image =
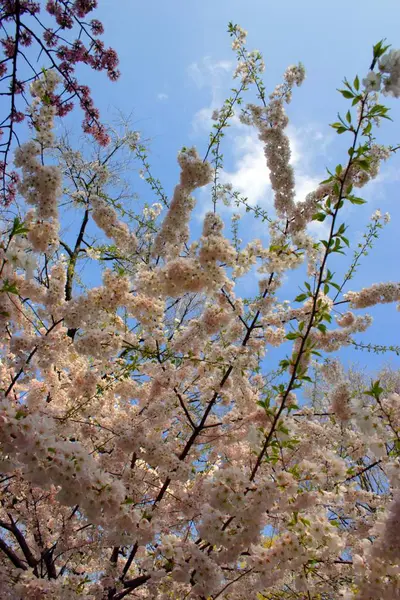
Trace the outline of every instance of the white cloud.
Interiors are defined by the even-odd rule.
[[[230,72],[233,66],[233,62],[225,60],[212,61],[211,57],[207,56],[202,59],[202,62],[194,62],[188,66],[188,74],[198,88],[208,87],[210,86],[217,89],[221,86],[221,75]]]
[[[233,189],[247,198],[250,205],[259,205],[268,211],[273,208],[273,195],[263,145],[254,129],[240,123],[239,118],[235,115],[232,120],[222,151],[229,167],[220,173],[221,183],[232,183]],[[319,182],[325,178],[325,173],[316,173],[313,163],[316,158],[316,151],[320,155],[325,153],[332,139],[331,135],[324,135],[316,125],[299,128],[289,125],[286,132],[290,139],[291,153],[291,163],[295,170],[296,200],[301,201],[318,186]],[[209,87],[211,94],[210,105],[203,107],[195,113],[192,124],[195,135],[203,135],[210,132],[212,124],[211,116],[213,111],[221,106],[229,89],[228,73],[232,72],[233,64],[228,61],[213,62],[208,56],[199,63],[194,63],[188,68],[189,75],[198,88]],[[202,203],[197,216],[201,219],[209,208],[208,203],[210,196],[209,186],[201,190],[200,195],[206,202]],[[310,232],[319,237],[325,235],[325,223],[314,222],[310,227]],[[242,212],[235,205],[230,208],[221,207],[222,212]]]
[[[225,183],[230,182],[235,190],[248,198],[250,204],[261,204],[265,205],[271,203],[272,193],[267,166],[262,144],[255,132],[248,129],[247,132],[242,132],[234,136],[232,143],[235,155],[234,169],[231,171],[224,171],[220,179]]]
[[[212,126],[212,114],[214,110],[220,108],[225,99],[225,95],[229,89],[229,75],[233,69],[233,62],[225,60],[214,61],[209,57],[204,57],[201,62],[195,62],[188,66],[188,72],[189,76],[199,90],[205,87],[210,88],[211,94],[210,105],[201,109],[195,113],[192,122],[193,130],[197,133],[206,131],[209,132]]]
[[[160,101],[164,101],[168,100],[169,97],[168,94],[162,92],[157,94],[157,99]]]
[[[196,112],[192,120],[192,125],[193,129],[196,134],[202,133],[202,134],[206,133],[207,134],[211,131],[212,125],[212,114],[215,107],[213,106],[203,108]]]
[[[234,169],[223,173],[222,178],[223,182],[231,182],[234,188],[247,197],[251,205],[260,204],[266,206],[271,206],[273,202],[273,196],[262,142],[258,138],[257,133],[249,128],[239,127],[234,128],[239,131],[234,135],[232,143],[235,157]],[[321,175],[312,175],[309,171],[312,157],[302,145],[303,132],[291,126],[288,130],[292,153],[291,163],[295,170],[296,188],[296,200],[300,201],[305,199],[306,195],[315,189],[322,177]]]

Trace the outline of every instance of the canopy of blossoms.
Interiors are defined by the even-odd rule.
[[[55,138],[52,121],[63,112],[62,90],[71,67],[80,60],[113,72],[117,60],[106,61],[97,44],[91,57],[82,46],[56,51],[64,66],[47,68],[30,82],[28,115],[33,125],[31,139],[17,146],[14,153],[15,187],[5,201],[18,217],[4,210],[0,263],[1,390],[0,409],[0,584],[3,599],[121,600],[126,597],[162,600],[200,599],[392,600],[400,597],[400,388],[384,380],[356,386],[335,354],[369,328],[372,318],[363,309],[384,303],[394,312],[400,301],[400,282],[373,283],[366,289],[349,291],[346,287],[365,249],[355,254],[344,276],[332,273],[331,259],[348,252],[349,240],[343,213],[350,203],[357,208],[365,202],[358,194],[396,149],[377,143],[379,121],[389,115],[381,96],[400,96],[400,52],[378,43],[374,48],[370,70],[363,79],[346,80],[341,94],[350,101],[348,113],[331,126],[349,142],[342,164],[329,169],[328,178],[302,201],[296,201],[286,106],[306,75],[302,65],[288,67],[280,84],[268,94],[262,80],[263,62],[260,53],[246,51],[246,34],[238,25],[229,25],[238,62],[233,94],[214,115],[214,128],[203,156],[194,148],[184,148],[178,153],[179,176],[170,199],[153,176],[138,134],[127,131],[92,161]],[[263,235],[243,247],[238,237],[240,219],[234,216],[230,235],[221,202],[247,205],[229,185],[220,183],[223,135],[234,114],[256,131],[265,148],[266,169],[274,194],[274,211],[271,216],[246,206],[266,223]],[[143,174],[160,201],[141,210],[111,197],[117,183],[110,164],[120,148],[142,162]],[[12,0],[1,2],[3,19],[30,34],[24,18],[34,19],[40,4]],[[71,28],[67,16],[84,18],[96,2],[49,2],[47,8],[62,30]],[[192,240],[189,229],[198,189],[209,191],[210,211],[205,215],[200,236]],[[302,266],[306,277],[301,295],[281,301],[280,291],[285,275]],[[81,278],[80,265],[95,261],[102,274],[102,283],[96,287]],[[260,287],[252,299],[237,294],[238,281],[252,274]],[[314,370],[320,375],[323,394],[317,403],[304,393]],[[376,212],[366,233],[367,246],[389,219]],[[65,234],[65,200],[74,214],[74,233]],[[3,40],[6,62],[16,56],[16,38]],[[257,101],[238,110],[249,87],[256,89]],[[322,240],[308,233],[311,222],[325,223]],[[273,347],[288,349],[286,357],[272,365]],[[88,121],[85,128],[92,132],[97,114]],[[45,36],[50,47],[59,30]],[[108,133],[102,129],[100,144],[108,142]],[[95,35],[103,29],[92,20]]]

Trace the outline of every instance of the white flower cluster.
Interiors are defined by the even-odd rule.
[[[153,220],[155,219],[161,214],[163,207],[160,203],[153,203],[150,207],[146,206],[143,210],[143,214],[146,219]]]
[[[99,287],[90,289],[86,295],[82,295],[72,300],[65,305],[64,319],[67,326],[73,328],[97,324],[100,318],[106,319],[106,313],[114,313],[121,306],[127,303],[129,296],[129,289],[130,287],[128,279],[120,276],[116,273],[108,270],[103,273],[103,281],[104,285]]]
[[[293,85],[299,86],[302,84],[305,78],[305,70],[303,65],[300,63],[297,65],[292,65],[287,68],[284,74],[284,79],[287,84],[291,87],[295,86]]]
[[[40,147],[37,143],[32,141],[24,144],[15,150],[14,166],[22,168],[23,178],[19,186],[19,191],[24,197],[27,203],[36,207],[37,217],[41,219],[57,218],[58,213],[57,204],[57,197],[61,192],[61,174],[58,167],[51,165],[42,165],[38,158],[41,152]]]
[[[259,51],[254,50],[246,53],[245,60],[240,60],[238,63],[234,73],[234,78],[240,78],[243,85],[247,85],[249,83],[254,80],[257,75],[265,71],[265,64]]]
[[[75,343],[76,350],[82,355],[87,355],[101,360],[110,359],[117,354],[122,344],[122,338],[115,330],[115,326],[108,326],[110,327],[96,328],[90,328],[82,335],[78,337]]]
[[[400,283],[387,282],[389,283],[372,284],[372,286],[365,288],[358,292],[350,291],[343,296],[349,301],[351,306],[355,308],[364,308],[383,303],[388,303],[400,301]]]
[[[58,246],[59,240],[59,223],[57,219],[42,220],[37,218],[36,210],[29,210],[26,215],[25,222],[29,230],[27,234],[27,237],[30,243],[32,249],[36,252],[48,252],[52,249],[54,249]]]
[[[381,83],[381,76],[380,74],[373,71],[370,71],[366,77],[362,80],[362,83],[364,87],[367,92],[378,92],[380,91]]]
[[[348,382],[344,380],[342,380],[335,385],[330,392],[329,397],[331,405],[331,408],[336,417],[342,422],[348,421],[351,417],[352,412],[350,404],[351,392]]]
[[[178,156],[178,162],[181,168],[180,182],[175,188],[173,197],[168,211],[165,217],[160,230],[154,242],[152,251],[154,256],[170,257],[174,257],[178,256],[182,248],[189,238],[189,233],[188,222],[195,203],[194,199],[190,195],[195,189],[206,185],[211,182],[213,170],[210,164],[202,161],[195,148],[189,148],[181,151]]]
[[[377,209],[373,214],[371,217],[371,220],[374,221],[379,221],[383,219],[384,223],[386,224],[390,222],[390,213],[386,212],[383,216],[379,209]]]
[[[382,88],[383,94],[393,96],[397,98],[400,97],[400,49],[392,50],[381,57],[378,64],[379,68],[379,72],[370,71],[366,77],[362,81],[364,87],[367,92],[379,92]]]
[[[400,97],[400,49],[392,50],[383,56],[382,57],[379,62],[379,70],[384,74],[383,81],[383,90],[385,94],[393,96],[397,98]]]
[[[100,229],[102,229],[107,236],[113,240],[118,248],[125,252],[132,253],[136,250],[137,244],[137,239],[135,234],[129,230],[128,225],[118,219],[117,214],[113,207],[108,204],[101,198],[97,196],[90,196],[90,201],[93,208],[92,213],[93,219]]]
[[[270,96],[270,103],[265,107],[258,106],[251,104],[247,106],[241,117],[242,123],[255,125],[259,132],[259,139],[265,144],[264,149],[270,174],[270,181],[275,194],[275,209],[279,217],[291,217],[295,207],[295,185],[293,168],[290,164],[291,151],[288,137],[283,132],[288,123],[288,118],[284,110],[283,104],[290,101],[293,84],[301,85],[305,75],[304,68],[300,65],[291,67],[285,72],[285,84],[277,86]]]
[[[300,63],[297,65],[292,65],[287,68],[284,74],[284,83],[278,84],[270,96],[270,100],[277,99],[283,99],[286,103],[290,103],[292,98],[292,90],[294,85],[299,86],[302,84],[305,78],[305,70],[303,65]]]
[[[204,219],[202,236],[200,240],[201,246],[199,252],[199,261],[203,268],[208,272],[213,271],[216,278],[219,280],[218,271],[222,271],[220,267],[217,263],[222,263],[228,266],[233,266],[237,255],[235,248],[230,243],[222,234],[224,225],[220,216],[214,213],[207,213]]]
[[[148,335],[152,340],[158,335],[163,332],[164,302],[156,297],[140,293],[136,293],[135,295],[132,294],[126,304],[127,309],[129,314],[138,320],[141,324],[141,334],[145,339]]]
[[[61,80],[60,76],[53,70],[51,69],[46,71],[38,78],[32,82],[30,89],[33,99],[30,107],[30,111],[33,123],[36,130],[36,138],[43,148],[51,147],[54,142],[53,125],[54,117],[56,113],[56,109],[54,105],[51,101],[51,97],[54,93],[56,87]]]
[[[286,332],[283,327],[279,327],[275,328],[270,326],[268,326],[263,329],[263,333],[264,339],[266,343],[273,346],[278,347],[284,342],[286,336]],[[263,322],[261,319],[261,323]]]
[[[310,336],[316,347],[327,352],[337,351],[340,347],[345,346],[350,343],[352,334],[365,331],[372,324],[372,318],[368,315],[354,315],[351,313],[346,313],[346,319],[343,321],[339,319],[338,324],[342,327],[339,329],[328,330],[324,333],[318,330],[313,330]]]
[[[65,300],[64,300],[67,277],[67,264],[66,266],[63,256],[51,269],[49,274],[48,285],[46,292],[46,296],[44,300],[46,307],[54,317],[59,309],[65,305]]]
[[[244,46],[246,42],[247,35],[247,31],[238,25],[236,25],[235,28],[235,38],[232,43],[232,48],[233,50],[237,50]]]
[[[17,414],[16,409],[5,401],[0,403],[0,440],[5,451],[20,462],[26,469],[28,477],[33,485],[49,486],[50,484],[62,486],[58,494],[58,500],[68,506],[78,503],[86,510],[91,519],[98,523],[107,515],[114,517],[120,509],[124,499],[124,489],[121,482],[112,482],[110,477],[100,470],[95,459],[88,455],[80,443],[60,439],[54,429],[54,425],[51,418],[38,414]]]
[[[24,144],[16,150],[14,162],[16,167],[21,167],[23,176],[17,188],[28,204],[36,206],[34,210],[29,212],[26,219],[26,223],[29,229],[28,237],[34,250],[43,252],[58,244],[58,206],[57,199],[61,192],[61,185],[62,181],[60,169],[56,166],[50,165],[42,165],[38,158],[40,154],[40,146],[32,141]]]
[[[321,200],[330,194],[334,185],[333,183],[324,183],[326,184],[321,184],[313,191],[306,195],[304,201],[296,202],[292,212],[293,216],[293,220],[290,224],[290,231],[295,232],[303,230],[312,219],[313,215],[318,211],[318,207]]]
[[[214,304],[207,304],[204,309],[199,319],[193,319],[187,327],[181,329],[176,336],[173,345],[175,350],[184,352],[191,351],[195,353],[203,349],[210,336],[217,333],[222,329],[227,327],[236,317],[235,311],[228,303],[224,295],[220,294],[216,297]],[[240,306],[238,302],[237,308],[234,304],[237,313],[240,314]]]
[[[230,562],[236,559],[242,548],[247,548],[259,539],[258,531],[262,524],[265,512],[273,506],[278,494],[277,486],[270,481],[264,481],[259,488],[246,495],[246,488],[251,487],[245,473],[239,473],[236,466],[225,466],[215,471],[206,484],[209,505],[204,507],[201,526],[199,530],[200,535],[211,543],[222,547],[221,555]],[[235,522],[231,528],[224,528],[223,524],[228,514],[235,514]],[[288,480],[292,476],[288,474]]]
[[[22,269],[25,273],[25,277],[32,280],[34,271],[37,265],[37,260],[35,254],[30,251],[30,245],[28,240],[21,236],[14,236],[9,244],[4,256],[8,263],[13,266],[13,269]]]
[[[190,292],[208,291],[210,293],[224,285],[227,281],[225,270],[222,265],[233,266],[237,255],[236,250],[222,234],[223,223],[220,217],[213,213],[209,213],[205,216],[202,236],[199,243],[200,247],[196,256],[197,242],[191,246],[192,256],[184,257],[171,257],[164,266],[153,269],[144,267],[140,270],[136,281],[138,290],[150,296],[156,295],[178,297],[181,293]]]
[[[238,252],[234,266],[233,272],[233,276],[236,278],[240,277],[249,272],[252,266],[255,265],[259,256],[263,257],[267,255],[267,251],[264,249],[260,240],[256,239],[248,243],[244,249]],[[231,221],[234,221],[235,214]]]
[[[91,179],[95,180],[97,184],[103,185],[110,180],[111,174],[107,163],[97,160],[85,163],[82,157],[83,167],[89,171]]]
[[[368,153],[369,166],[368,170],[361,167],[357,161],[353,161],[347,174],[346,183],[350,184],[358,188],[364,187],[371,179],[375,179],[378,175],[381,161],[386,160],[390,157],[391,152],[389,148],[385,146],[377,144],[372,144]]]

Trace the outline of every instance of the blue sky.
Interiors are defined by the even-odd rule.
[[[116,83],[107,82],[103,74],[85,72],[85,80],[92,87],[93,95],[105,121],[114,121],[118,110],[131,115],[133,125],[150,141],[153,171],[170,195],[179,175],[175,156],[182,145],[196,145],[202,155],[206,148],[211,108],[217,108],[229,94],[235,59],[226,30],[229,20],[238,23],[248,31],[248,48],[261,50],[266,62],[265,82],[268,90],[272,90],[287,66],[300,61],[305,65],[307,77],[302,87],[296,90],[288,111],[291,123],[288,131],[293,145],[293,159],[300,198],[325,176],[325,166],[332,167],[345,160],[348,143],[329,127],[338,111],[345,112],[349,105],[336,91],[344,77],[364,76],[370,63],[372,45],[383,37],[396,48],[400,47],[400,6],[397,0],[322,2],[318,0],[271,2],[264,0],[189,0],[169,1],[99,0],[98,17],[106,26],[105,41],[116,49],[120,57],[121,79]],[[383,233],[374,250],[347,289],[356,289],[377,281],[398,280],[400,273],[395,256],[398,246],[400,211],[398,192],[400,157],[396,156],[382,171],[378,180],[363,190],[367,205],[349,210],[346,215],[351,226],[349,238],[355,247],[371,215],[377,208],[391,213],[392,220]],[[234,126],[224,148],[225,166],[234,184],[253,201],[268,209],[271,205],[272,197],[261,148],[256,135],[248,128]],[[400,344],[400,315],[393,306],[372,309],[377,320],[363,338],[375,343]],[[394,123],[383,123],[377,141],[396,144],[400,142],[400,100],[387,99]],[[201,215],[212,207],[208,193],[200,193],[192,233],[198,235]],[[345,360],[352,358],[372,368],[388,358],[345,351]],[[133,173],[132,184],[143,200],[150,203],[157,200]],[[253,230],[249,232],[246,220],[246,229],[241,238],[263,236],[265,229],[253,221]],[[299,275],[292,273],[284,288],[294,291],[299,283]],[[345,272],[349,259],[342,258],[337,271]],[[246,293],[250,294],[256,288],[246,281]],[[390,357],[394,363],[400,364],[400,358]]]

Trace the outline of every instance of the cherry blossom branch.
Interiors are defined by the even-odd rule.
[[[260,466],[278,422],[283,411],[289,394],[297,378],[297,371],[301,362],[306,343],[314,323],[314,318],[317,311],[317,303],[319,292],[323,283],[325,266],[328,258],[330,242],[333,238],[337,216],[340,209],[340,203],[343,197],[344,191],[344,187],[347,183],[346,180],[353,162],[353,155],[358,139],[364,117],[364,109],[367,99],[367,93],[362,100],[359,118],[357,127],[354,133],[354,137],[352,147],[352,152],[348,161],[347,166],[341,180],[338,197],[332,218],[328,241],[323,257],[319,271],[318,280],[315,289],[310,319],[303,335],[296,359],[293,365],[293,371],[285,392],[282,396],[282,400],[273,420],[270,430],[266,437],[261,451],[258,456],[250,476],[250,481],[253,481]]]
[[[29,364],[31,360],[38,350],[38,346],[35,346],[30,353],[25,361],[25,365],[21,367],[15,375],[14,375],[10,384],[4,393],[4,396],[7,397],[22,374],[23,374],[25,366]],[[60,319],[52,325],[49,328],[44,335],[46,336],[56,327],[64,320]]]
[[[12,549],[8,546],[4,540],[0,537],[0,550],[2,550],[4,554],[8,557],[11,562],[17,569],[22,569],[20,570],[26,571],[28,568],[25,564]]]

